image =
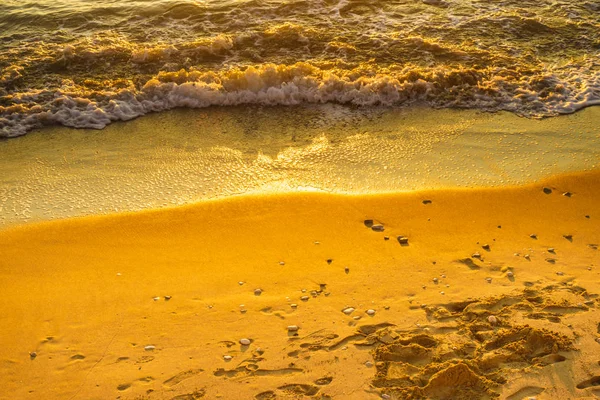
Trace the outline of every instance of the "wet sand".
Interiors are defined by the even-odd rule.
[[[499,398],[516,399],[597,398],[600,394],[600,334],[599,317],[600,171],[556,176],[530,185],[471,189],[446,189],[373,195],[343,195],[307,193],[240,196],[169,209],[71,219],[18,226],[1,230],[0,280],[2,284],[0,347],[1,398],[88,399],[256,399]],[[380,233],[368,227],[369,221],[384,228]],[[240,339],[250,339],[250,345],[240,345]]]
[[[126,123],[115,123],[103,130],[76,130],[60,127],[41,129],[16,140],[0,141],[0,227],[43,220],[178,206],[204,200],[251,193],[279,193],[307,189],[339,194],[361,194],[464,187],[500,186],[532,183],[556,174],[598,169],[600,165],[600,107],[591,107],[571,115],[541,120],[526,119],[507,113],[486,113],[470,110],[411,108],[407,109],[359,108],[328,104],[291,107],[230,107],[195,110],[177,110],[149,115]]]

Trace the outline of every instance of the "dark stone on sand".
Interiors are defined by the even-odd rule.
[[[364,225],[369,228],[371,228],[373,226],[374,222],[372,219],[366,219],[368,220],[364,220]]]
[[[567,235],[563,235],[563,237],[567,240],[571,241],[573,240],[573,236],[569,234]]]
[[[428,199],[422,201],[422,203],[426,205],[429,204],[433,203],[432,202],[431,200],[426,200]]]
[[[537,234],[530,234],[529,237],[533,239],[537,239]]]
[[[385,228],[384,227],[383,225],[379,224],[371,226],[371,229],[376,232],[383,232]]]
[[[328,264],[331,264],[333,260],[334,259],[328,259],[326,260]]]
[[[398,242],[402,245],[408,245],[408,238],[403,236],[398,236],[397,238]]]
[[[571,197],[572,195],[572,193],[570,192],[566,192],[562,194],[564,195],[563,196],[567,197]]]
[[[544,186],[543,191],[545,194],[550,194],[552,193],[552,189],[548,188],[549,187],[545,187]]]
[[[487,251],[491,250],[490,249],[490,248],[489,244],[486,244],[482,245],[482,248]]]

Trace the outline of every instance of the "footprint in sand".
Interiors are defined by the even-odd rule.
[[[256,400],[273,400],[277,398],[275,392],[271,391],[266,391],[258,394],[255,397]]]
[[[579,389],[583,389],[591,387],[600,386],[600,376],[595,376],[590,379],[587,380],[580,383],[576,386]]]
[[[178,374],[164,381],[163,384],[168,387],[171,387],[176,385],[183,381],[201,373],[205,370],[202,369],[190,369],[190,370],[178,373]]]
[[[199,389],[201,390],[197,390],[192,393],[178,395],[170,399],[171,400],[196,400],[200,399],[204,397],[206,393],[204,389]]]
[[[331,383],[333,379],[333,377],[324,377],[316,380],[314,383],[321,386],[327,385]]]
[[[277,388],[285,393],[294,394],[292,395],[313,396],[319,392],[320,388],[315,386],[304,384],[288,384]]]
[[[542,393],[545,389],[540,387],[531,386],[527,386],[520,389],[516,392],[506,397],[506,400],[520,400],[525,399],[536,396]]]

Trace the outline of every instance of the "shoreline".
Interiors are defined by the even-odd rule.
[[[49,128],[15,141],[0,143],[0,170],[4,171],[0,185],[0,227],[49,219],[178,206],[203,200],[252,193],[281,193],[305,188],[334,193],[375,193],[461,187],[501,186],[526,183],[566,172],[598,169],[600,157],[600,131],[595,122],[600,116],[600,107],[592,107],[578,113],[549,120],[526,120],[507,113],[489,114],[468,111],[420,109],[355,111],[347,107],[327,106],[261,109],[244,107],[208,110],[178,110],[149,116],[125,123],[112,125],[101,131]]]
[[[44,392],[45,398],[103,398],[119,396],[123,399],[235,398],[254,399],[308,397],[362,399],[388,394],[391,398],[460,396],[464,398],[548,398],[598,395],[594,378],[600,374],[597,355],[598,266],[600,171],[562,175],[532,185],[498,188],[457,189],[356,196],[304,193],[234,197],[175,208],[29,224],[0,231],[0,238],[6,250],[0,265],[0,278],[7,283],[0,311],[5,327],[0,354],[5,391],[19,397]],[[375,232],[364,225],[366,218],[384,225],[384,232]],[[408,246],[399,245],[396,236],[407,236]],[[248,347],[237,344],[242,337],[252,340]],[[286,331],[295,324],[299,331]]]

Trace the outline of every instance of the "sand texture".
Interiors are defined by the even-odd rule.
[[[545,399],[598,398],[600,394],[600,172],[563,175],[527,186],[348,196],[316,193],[241,196],[170,209],[72,219],[6,228],[1,233],[0,280],[3,294],[0,304],[0,399],[375,399]]]

